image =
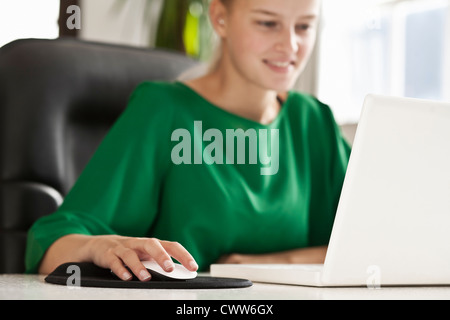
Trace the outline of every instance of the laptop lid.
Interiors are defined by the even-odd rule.
[[[398,98],[369,95],[365,100],[332,233],[323,272],[323,283],[329,285],[407,285],[450,284],[450,104],[405,98]]]

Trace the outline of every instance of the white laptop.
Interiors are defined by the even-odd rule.
[[[337,212],[324,265],[211,265],[211,276],[244,278],[257,282],[262,282],[325,287],[346,286],[450,285],[450,104],[422,100],[369,95],[365,100]]]

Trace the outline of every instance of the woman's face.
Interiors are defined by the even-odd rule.
[[[233,0],[224,17],[222,34],[224,54],[229,58],[232,65],[241,77],[266,90],[274,90],[279,92],[286,91],[292,88],[299,75],[304,68],[313,49],[316,37],[316,28],[320,6],[320,0]]]

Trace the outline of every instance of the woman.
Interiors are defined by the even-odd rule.
[[[48,273],[64,262],[92,262],[102,267],[111,269],[120,279],[129,280],[132,276],[124,265],[143,282],[151,278],[140,261],[154,259],[168,272],[174,268],[171,256],[191,271],[207,269],[211,263],[321,263],[324,259],[350,151],[339,131],[329,108],[310,96],[290,91],[307,62],[313,48],[320,5],[319,0],[252,0],[212,0],[210,8],[210,17],[214,28],[221,40],[221,55],[209,73],[203,77],[182,83],[143,83],[134,92],[126,110],[114,126],[57,212],[36,222],[29,233],[27,253],[27,272]]]

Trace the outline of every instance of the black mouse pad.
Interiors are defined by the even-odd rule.
[[[161,280],[154,277],[149,282],[141,282],[135,277],[129,281],[125,281],[121,280],[108,269],[101,268],[91,263],[66,263],[61,265],[45,278],[45,282],[59,285],[108,288],[123,288],[146,289],[215,289],[238,288],[244,288],[252,286],[252,282],[248,280],[242,279],[207,277],[203,277],[199,276],[194,279],[186,280]]]

